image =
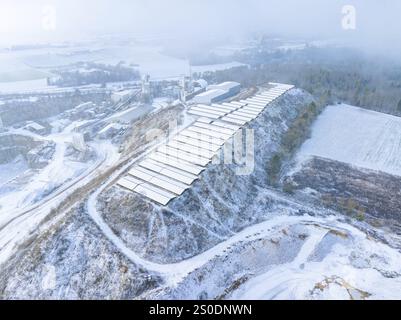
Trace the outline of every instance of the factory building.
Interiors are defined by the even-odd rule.
[[[37,134],[45,134],[46,132],[46,128],[43,126],[33,121],[28,121],[25,127],[24,128],[29,131],[33,132]]]
[[[208,105],[224,100],[237,94],[240,92],[241,86],[238,82],[225,82],[220,84],[208,86],[208,90],[200,94],[196,95],[193,99],[194,103],[204,104],[208,104]]]
[[[209,90],[202,93],[194,97],[193,101],[200,104],[211,104],[225,99],[229,97],[230,95],[227,91],[223,90],[215,89],[211,90]]]
[[[213,85],[209,85],[208,88],[210,90],[215,90],[213,89],[220,90],[224,90],[230,93],[231,96],[238,94],[240,91],[241,87],[240,83],[231,81],[227,81],[229,82],[224,82],[219,84]]]
[[[203,79],[199,79],[193,82],[193,87],[196,88],[202,89],[206,89],[208,85],[207,81]]]
[[[111,100],[115,103],[127,101],[134,92],[133,90],[123,90],[121,91],[117,91],[112,93],[111,98]]]
[[[116,122],[124,124],[129,124],[134,121],[148,114],[155,109],[154,108],[153,106],[148,104],[144,104],[146,105],[139,106],[135,106],[133,107],[112,115],[112,116],[108,118],[108,122],[113,123],[111,122]]]

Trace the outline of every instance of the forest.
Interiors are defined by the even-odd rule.
[[[235,59],[248,65],[248,67],[237,67],[226,70],[196,74],[195,77],[202,77],[210,83],[232,80],[240,82],[243,86],[260,85],[270,81],[289,83],[306,90],[312,94],[318,99],[322,99],[330,103],[342,102],[368,109],[401,116],[401,64],[388,58],[366,54],[356,49],[344,48],[323,48],[311,47],[303,50],[294,50],[273,52],[260,50],[244,51],[237,54]]]

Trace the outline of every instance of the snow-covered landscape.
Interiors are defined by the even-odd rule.
[[[90,285],[87,279],[73,285],[69,280],[71,270],[65,267],[75,256],[75,248],[60,260],[59,252],[66,236],[62,230],[71,229],[78,234],[78,228],[98,228],[94,234],[69,239],[77,249],[86,241],[85,264],[93,260],[92,252],[99,250],[98,245],[106,246],[102,259],[139,267],[151,281],[148,289],[138,289],[139,298],[148,299],[400,299],[401,276],[399,246],[401,242],[399,236],[360,221],[349,221],[337,210],[282,193],[264,184],[269,173],[263,165],[273,155],[288,127],[314,98],[301,88],[291,90],[269,107],[250,126],[255,132],[256,146],[255,171],[249,176],[236,176],[235,167],[222,164],[209,166],[190,190],[164,208],[112,185],[131,166],[159,146],[151,141],[149,145],[137,146],[142,150],[137,157],[120,156],[114,142],[101,140],[85,143],[79,131],[98,122],[85,120],[71,121],[60,117],[51,118],[50,134],[41,135],[20,127],[8,130],[8,134],[28,137],[39,143],[51,143],[51,151],[43,167],[32,170],[22,156],[1,166],[3,178],[1,198],[0,260],[7,268],[16,268],[32,281],[28,294],[17,279],[8,279],[2,292],[11,297],[29,297],[33,294],[42,297],[61,299],[79,297],[80,286]],[[311,127],[311,136],[300,148],[288,174],[295,175],[314,157],[329,159],[367,170],[400,175],[399,154],[401,121],[397,117],[342,104],[326,107]],[[14,254],[29,234],[45,228],[54,230],[49,238],[40,240],[43,256],[39,258],[28,257],[21,265]],[[49,220],[48,216],[75,191],[108,169],[112,172],[76,207],[69,205],[69,209]],[[163,119],[171,107],[167,98],[158,98],[153,101],[153,119]],[[125,294],[105,280],[109,289],[92,287],[103,297],[118,298]],[[194,117],[180,111],[181,125],[174,130],[182,130],[194,121]],[[120,112],[105,117],[105,123],[121,117]],[[75,268],[84,268],[83,263],[75,261]],[[108,125],[100,131],[102,135],[113,126]],[[119,252],[119,262],[115,261],[114,251]],[[69,215],[71,211],[79,210],[79,215]],[[26,265],[33,266],[27,274]],[[98,243],[95,237],[101,237],[103,241]],[[228,191],[227,180],[231,183]]]
[[[181,300],[215,300],[235,304],[258,300],[401,300],[401,66],[397,14],[401,7],[393,4],[379,8],[370,4],[346,5],[313,2],[304,6],[294,0],[279,2],[251,0],[245,4],[175,1],[127,2],[60,0],[48,7],[23,1],[17,5],[7,0],[0,3],[0,207],[0,300],[162,300],[173,305]],[[384,30],[367,22],[386,15],[386,24],[396,27]]]

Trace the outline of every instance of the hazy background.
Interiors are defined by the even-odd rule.
[[[305,37],[342,38],[353,41],[356,45],[362,45],[379,50],[401,51],[401,22],[399,18],[401,10],[401,1],[395,0],[323,0],[165,0],[9,0],[0,0],[0,42],[7,45],[24,42],[71,40],[89,36],[125,32],[146,36],[163,34],[198,41],[213,38],[229,38],[238,37],[254,32],[265,32],[284,36]],[[348,4],[355,5],[357,14],[357,28],[353,31],[344,31],[341,25],[342,15],[341,10],[343,6]],[[42,24],[44,7],[52,5],[56,10],[56,29],[52,31],[43,30]]]

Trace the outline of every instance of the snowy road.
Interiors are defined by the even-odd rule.
[[[398,251],[378,242],[368,239],[365,233],[347,224],[340,222],[337,216],[323,217],[301,216],[277,216],[271,219],[247,228],[212,248],[196,256],[178,263],[166,264],[154,263],[144,259],[130,248],[117,236],[103,220],[98,213],[95,206],[98,193],[91,195],[88,205],[89,213],[108,239],[128,258],[137,265],[151,272],[157,273],[163,277],[167,286],[174,287],[182,281],[192,272],[201,268],[216,258],[224,256],[235,246],[242,246],[255,240],[268,238],[274,230],[286,229],[294,225],[305,225],[309,231],[309,236],[292,262],[276,266],[269,271],[247,281],[231,298],[238,299],[301,299],[314,298],[310,291],[314,288],[316,284],[335,275],[339,283],[328,285],[328,291],[320,292],[315,298],[343,297],[347,299],[357,297],[358,293],[363,292],[353,288],[369,289],[373,297],[380,298],[388,297],[401,298],[401,279],[397,277],[392,279],[382,275],[389,270],[395,270],[394,272],[401,272],[399,263],[401,255]],[[341,233],[347,233],[352,241],[350,247],[335,247],[322,262],[312,262],[308,260],[311,254],[320,244],[329,231],[337,231]],[[381,264],[377,266],[369,266],[361,273],[358,268],[350,264],[349,257],[354,251],[356,255],[384,255],[379,258]],[[340,295],[332,290],[342,291]],[[219,270],[225,266],[218,266]],[[384,284],[381,288],[378,283]]]
[[[289,264],[285,264],[263,275],[261,279],[255,280],[255,284],[260,283],[263,279],[275,278],[274,282],[269,280],[271,287],[263,285],[264,290],[247,290],[247,292],[258,292],[258,298],[291,297],[298,298],[297,289],[304,294],[304,287],[298,287],[309,277],[308,285],[321,279],[321,273],[317,264],[314,269],[304,271],[304,267],[310,254],[319,244],[329,230],[340,230],[349,232],[351,236],[370,248],[377,244],[373,241],[366,241],[366,234],[351,226],[340,221],[342,217],[334,215],[323,217],[301,216],[277,216],[269,220],[247,228],[229,238],[212,248],[196,256],[178,263],[166,264],[155,263],[142,258],[139,254],[131,249],[116,235],[102,218],[96,208],[97,196],[109,185],[106,184],[90,196],[87,209],[89,214],[97,224],[104,234],[118,249],[122,253],[135,264],[149,271],[160,274],[165,280],[167,286],[175,286],[193,271],[200,268],[217,257],[224,255],[228,249],[236,245],[268,237],[272,230],[280,227],[285,228],[292,225],[314,225],[311,229],[311,235],[302,248],[293,262]],[[299,204],[274,191],[266,190],[264,194],[286,203],[293,208],[306,208],[306,205]],[[336,271],[335,267],[343,257],[334,255],[333,260],[327,267],[333,268],[328,274]],[[396,261],[401,259],[401,255],[397,251],[386,246],[385,250],[389,251]],[[246,299],[252,297],[248,294],[237,296]],[[376,274],[371,277],[383,278],[376,270]],[[314,208],[308,208],[318,214],[319,210]],[[350,266],[349,269],[343,268],[339,270],[356,270]],[[345,252],[351,252],[353,248],[349,248]],[[395,284],[401,287],[401,283],[395,282]],[[253,283],[248,284],[252,287]]]

